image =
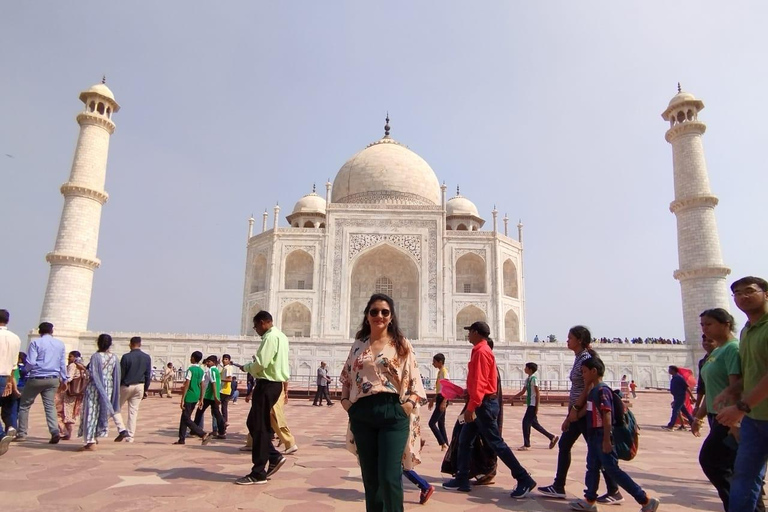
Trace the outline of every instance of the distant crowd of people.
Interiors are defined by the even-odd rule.
[[[685,344],[685,341],[674,338],[669,339],[661,337],[656,338],[652,337],[640,338],[642,337],[626,338],[615,337],[613,338],[601,337],[599,338],[593,338],[592,342],[601,344],[605,343],[616,344],[653,344],[676,345],[681,345]],[[540,340],[538,335],[536,335],[533,341],[534,343],[545,342],[559,342],[554,335],[547,336],[544,340]]]
[[[432,411],[429,426],[444,454],[440,470],[453,476],[442,484],[443,489],[469,493],[473,485],[491,485],[501,460],[517,482],[509,496],[523,500],[538,484],[501,435],[503,412],[500,381],[489,325],[480,320],[465,328],[471,347],[465,389],[449,381],[444,353],[434,354],[432,365],[438,370],[435,397],[428,400],[412,345],[399,328],[393,298],[375,293],[366,304],[361,324],[342,370],[340,404],[349,416],[346,447],[360,463],[367,512],[402,512],[403,508],[403,476],[420,488],[420,503],[426,503],[436,489],[416,472],[422,449],[420,409],[425,404]],[[700,363],[700,379],[694,408],[691,376],[675,366],[669,366],[672,415],[665,431],[687,423],[695,436],[700,435],[705,417],[710,428],[699,455],[700,467],[718,493],[726,512],[764,512],[762,493],[768,455],[768,281],[747,276],[730,285],[736,305],[748,318],[737,341],[734,317],[720,307],[700,313],[705,357]],[[8,330],[9,313],[0,309],[0,387],[3,391],[0,455],[7,452],[11,441],[24,442],[28,433],[29,411],[37,396],[41,394],[52,445],[75,435],[73,427],[79,418],[77,437],[83,438],[83,450],[92,451],[114,421],[118,434],[114,441],[132,441],[136,435],[138,408],[149,387],[151,360],[140,348],[141,338],[131,338],[131,351],[119,360],[110,351],[112,337],[103,333],[96,341],[98,350],[84,366],[78,352],[71,352],[66,360],[62,342],[53,337],[53,325],[40,324],[40,338],[31,342],[26,358],[18,357],[19,338]],[[264,485],[299,449],[284,419],[289,377],[289,342],[267,311],[260,311],[252,320],[261,341],[252,361],[240,365],[229,358],[192,352],[180,396],[180,421],[177,445],[184,445],[190,431],[205,445],[213,439],[226,439],[233,366],[254,378],[244,398],[252,404],[246,423],[252,460],[251,472],[235,481],[239,485]],[[596,341],[584,325],[570,328],[566,343],[575,356],[570,375],[569,407],[558,434],[551,433],[538,422],[539,393],[536,362],[525,364],[526,383],[516,396],[526,396],[521,457],[531,448],[531,428],[546,437],[549,450],[558,447],[557,467],[552,485],[538,487],[539,494],[552,499],[567,499],[566,484],[574,444],[583,436],[587,446],[584,496],[569,503],[571,510],[596,511],[599,504],[620,504],[626,491],[645,512],[657,512],[661,502],[638,485],[619,465],[616,435],[624,409],[615,392],[603,382],[606,367],[591,345]],[[324,362],[318,370],[314,406],[333,405],[326,387],[330,381]],[[456,402],[464,405],[449,439],[445,426],[446,409]],[[213,428],[205,431],[202,422],[206,409],[212,410]],[[624,376],[620,390],[635,393],[635,385]],[[127,404],[128,422],[123,425],[120,409]],[[281,453],[273,442],[274,435],[285,448]],[[601,475],[605,482],[605,493],[598,492]]]

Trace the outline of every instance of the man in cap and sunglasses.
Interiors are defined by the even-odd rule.
[[[481,434],[488,444],[511,471],[513,476],[518,482],[510,497],[517,499],[525,498],[535,487],[536,483],[528,472],[519,462],[512,451],[501,436],[498,425],[498,416],[501,405],[497,398],[498,377],[496,367],[495,357],[487,341],[490,335],[490,328],[486,322],[474,322],[471,326],[465,327],[468,332],[468,340],[473,346],[467,374],[467,387],[468,401],[464,415],[465,424],[460,433],[457,466],[457,472],[454,478],[443,484],[443,488],[465,492],[470,492],[469,478],[471,447],[477,435]]]

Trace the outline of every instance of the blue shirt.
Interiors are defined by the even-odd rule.
[[[66,354],[65,347],[62,341],[61,341],[47,334],[39,338],[34,340],[29,344],[27,358],[28,378],[43,377],[59,377],[63,382],[67,381]]]
[[[688,385],[684,378],[679,373],[672,376],[670,383],[670,391],[674,398],[679,399],[684,399],[686,395],[688,389]]]

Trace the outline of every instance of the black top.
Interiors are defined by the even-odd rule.
[[[120,364],[121,370],[121,386],[127,386],[144,383],[144,392],[148,390],[151,379],[151,357],[140,349],[136,348],[125,354],[121,358]]]
[[[697,387],[697,395],[701,395],[705,393],[705,386],[704,381],[701,374],[701,371],[709,356],[709,354],[705,354],[705,355],[698,363],[698,367],[699,371]]]

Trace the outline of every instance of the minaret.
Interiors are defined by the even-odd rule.
[[[54,250],[45,257],[51,267],[40,320],[53,323],[57,333],[79,333],[87,330],[94,270],[100,266],[100,261],[97,257],[97,249],[102,206],[109,199],[105,189],[106,168],[110,138],[116,127],[111,118],[120,108],[104,79],[79,95],[86,108],[76,117],[80,129],[69,180],[59,188],[65,199]]]
[[[267,230],[268,222],[268,213],[266,209],[265,210],[263,214],[262,231],[263,232],[265,232]]]
[[[254,227],[255,220],[252,214],[248,221],[249,226],[248,229],[248,235],[247,240],[251,240],[250,239],[253,235],[253,225]]]
[[[714,210],[719,200],[711,193],[701,136],[706,131],[706,125],[698,119],[698,114],[704,107],[703,102],[687,92],[683,92],[678,83],[678,94],[673,97],[661,117],[671,125],[664,137],[672,145],[673,157],[675,199],[670,205],[670,211],[677,217],[677,229],[679,268],[672,275],[680,282],[682,295],[685,339],[689,344],[700,340],[701,334],[699,314],[707,309],[719,307],[728,310],[730,301],[726,280],[731,271],[723,263]]]
[[[509,218],[507,214],[505,212],[505,215],[503,219],[502,218],[504,225],[504,234],[505,236],[509,236],[508,233],[508,226]]]
[[[277,231],[278,226],[279,222],[279,213],[280,209],[279,204],[276,204],[274,208],[274,215],[273,230],[275,234]]]
[[[497,232],[497,216],[498,212],[495,204],[492,211],[493,225],[493,233],[496,234]]]

